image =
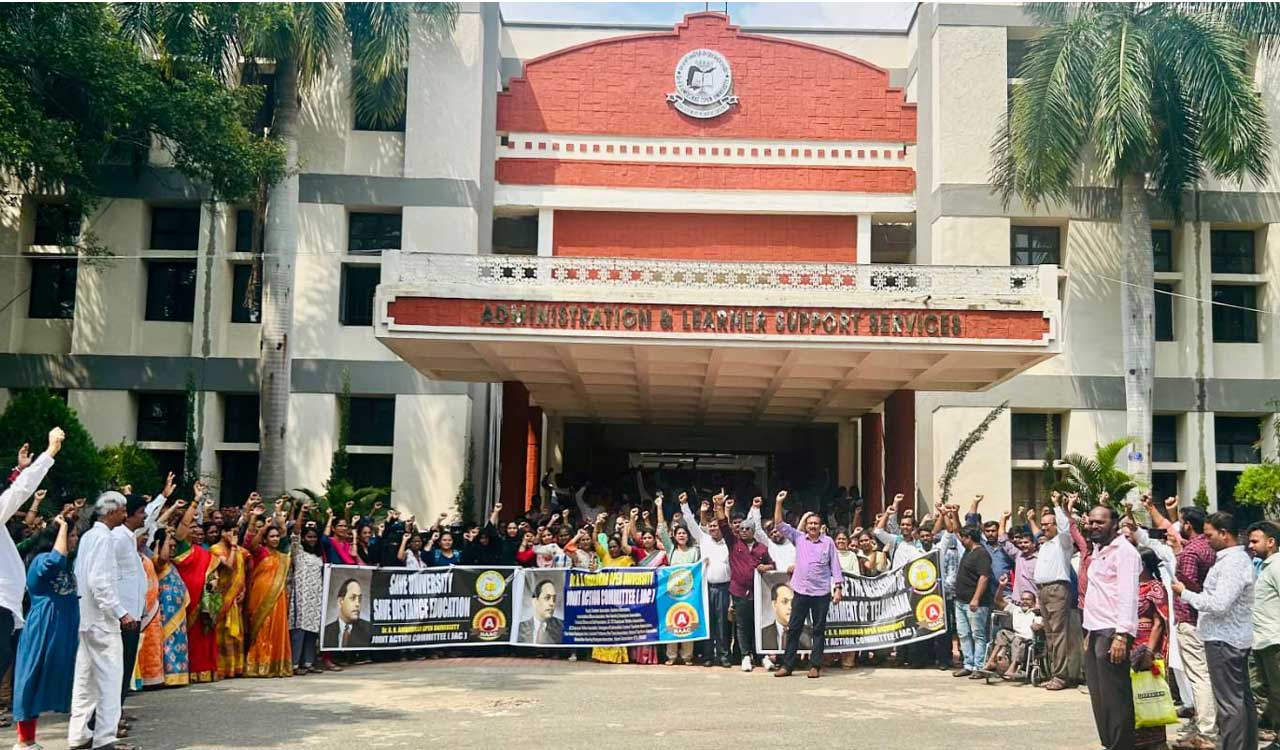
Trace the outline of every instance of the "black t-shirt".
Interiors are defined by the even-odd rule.
[[[993,606],[996,583],[992,578],[992,561],[990,553],[980,544],[965,552],[958,567],[955,585],[956,600],[965,603],[971,602],[978,585],[979,578],[985,575],[988,580],[984,591],[978,602],[979,606]]]

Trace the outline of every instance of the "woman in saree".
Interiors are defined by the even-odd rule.
[[[239,544],[236,526],[217,526],[218,539],[210,548],[210,552],[221,561],[222,569],[219,578],[219,592],[221,596],[221,607],[216,619],[216,637],[218,645],[217,666],[217,679],[242,676],[245,668],[245,631],[243,613],[243,602],[247,588],[248,572],[248,555]],[[212,540],[212,536],[206,530],[206,538]]]
[[[1167,660],[1169,631],[1168,618],[1169,593],[1162,580],[1159,557],[1152,549],[1142,548],[1140,555],[1142,567],[1139,577],[1137,635],[1134,640],[1131,661],[1133,671],[1153,670],[1154,660]],[[1135,729],[1135,750],[1156,750],[1168,747],[1165,726]]]
[[[142,559],[148,582],[146,609],[142,623],[142,635],[134,676],[144,687],[185,686],[189,681],[189,663],[186,619],[189,595],[185,584],[173,562],[176,540],[168,529],[157,529],[151,548],[153,556]]]
[[[632,508],[624,538],[639,544],[630,549],[630,554],[637,567],[661,567],[667,565],[667,556],[664,550],[658,548],[656,536],[652,530],[646,529],[642,532],[637,529],[638,508]],[[631,661],[638,664],[657,664],[659,659],[657,646],[635,646],[630,648]]]
[[[618,517],[617,532],[612,537],[600,532],[596,538],[595,549],[600,561],[600,568],[632,567],[636,564],[630,554],[630,546],[623,543],[623,536],[625,519]],[[591,660],[606,663],[629,663],[627,647],[596,647],[591,650]],[[601,513],[594,528],[603,528],[605,514]]]
[[[248,594],[249,644],[244,673],[251,677],[285,677],[293,675],[293,666],[287,595],[291,558],[288,545],[283,542],[283,518],[274,516],[249,540],[248,549],[253,561]]]
[[[190,682],[211,682],[217,679],[217,663],[216,616],[222,605],[217,595],[221,560],[204,547],[190,542],[193,529],[198,527],[194,520],[194,512],[203,499],[204,484],[197,481],[194,491],[195,501],[186,508],[175,532],[177,547],[173,560],[186,587],[188,595],[187,616],[187,628]],[[176,501],[185,505],[184,501]]]

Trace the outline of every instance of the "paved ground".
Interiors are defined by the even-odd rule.
[[[273,748],[359,749],[558,747],[618,750],[723,746],[725,735],[759,748],[858,746],[886,750],[953,747],[1097,750],[1087,695],[1074,690],[1052,693],[1023,686],[994,685],[953,678],[947,672],[888,669],[832,670],[816,681],[797,675],[782,681],[759,669],[754,673],[696,667],[614,666],[539,659],[482,658],[429,660],[358,666],[341,673],[272,680],[234,680],[211,685],[144,693],[130,699],[129,710],[142,718],[133,737],[145,750]],[[65,717],[42,721],[41,738],[47,750],[65,750]]]

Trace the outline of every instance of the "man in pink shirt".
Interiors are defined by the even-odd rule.
[[[1138,580],[1141,563],[1139,552],[1118,532],[1119,516],[1112,507],[1101,505],[1089,511],[1087,522],[1088,537],[1093,546],[1084,605],[1083,625],[1086,635],[1084,654],[1086,679],[1098,734],[1103,747],[1109,750],[1129,750],[1134,747],[1135,718],[1130,673],[1129,650],[1137,631],[1138,607]]]
[[[821,520],[817,514],[806,514],[800,521],[801,532],[783,521],[783,503],[786,497],[786,490],[777,494],[774,515],[774,524],[796,547],[796,559],[790,582],[794,597],[786,635],[786,646],[781,666],[774,674],[775,678],[791,676],[796,661],[798,648],[806,619],[812,619],[812,648],[808,678],[819,678],[825,642],[825,623],[830,605],[841,601],[843,577],[834,540],[821,532]]]

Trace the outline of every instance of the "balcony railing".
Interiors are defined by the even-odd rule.
[[[729,303],[830,304],[853,306],[904,304],[933,307],[949,304],[983,307],[1044,309],[1057,301],[1057,271],[1055,266],[971,266],[709,261],[445,254],[398,251],[385,253],[383,279],[389,294],[410,293],[451,297],[623,301],[665,301]]]

